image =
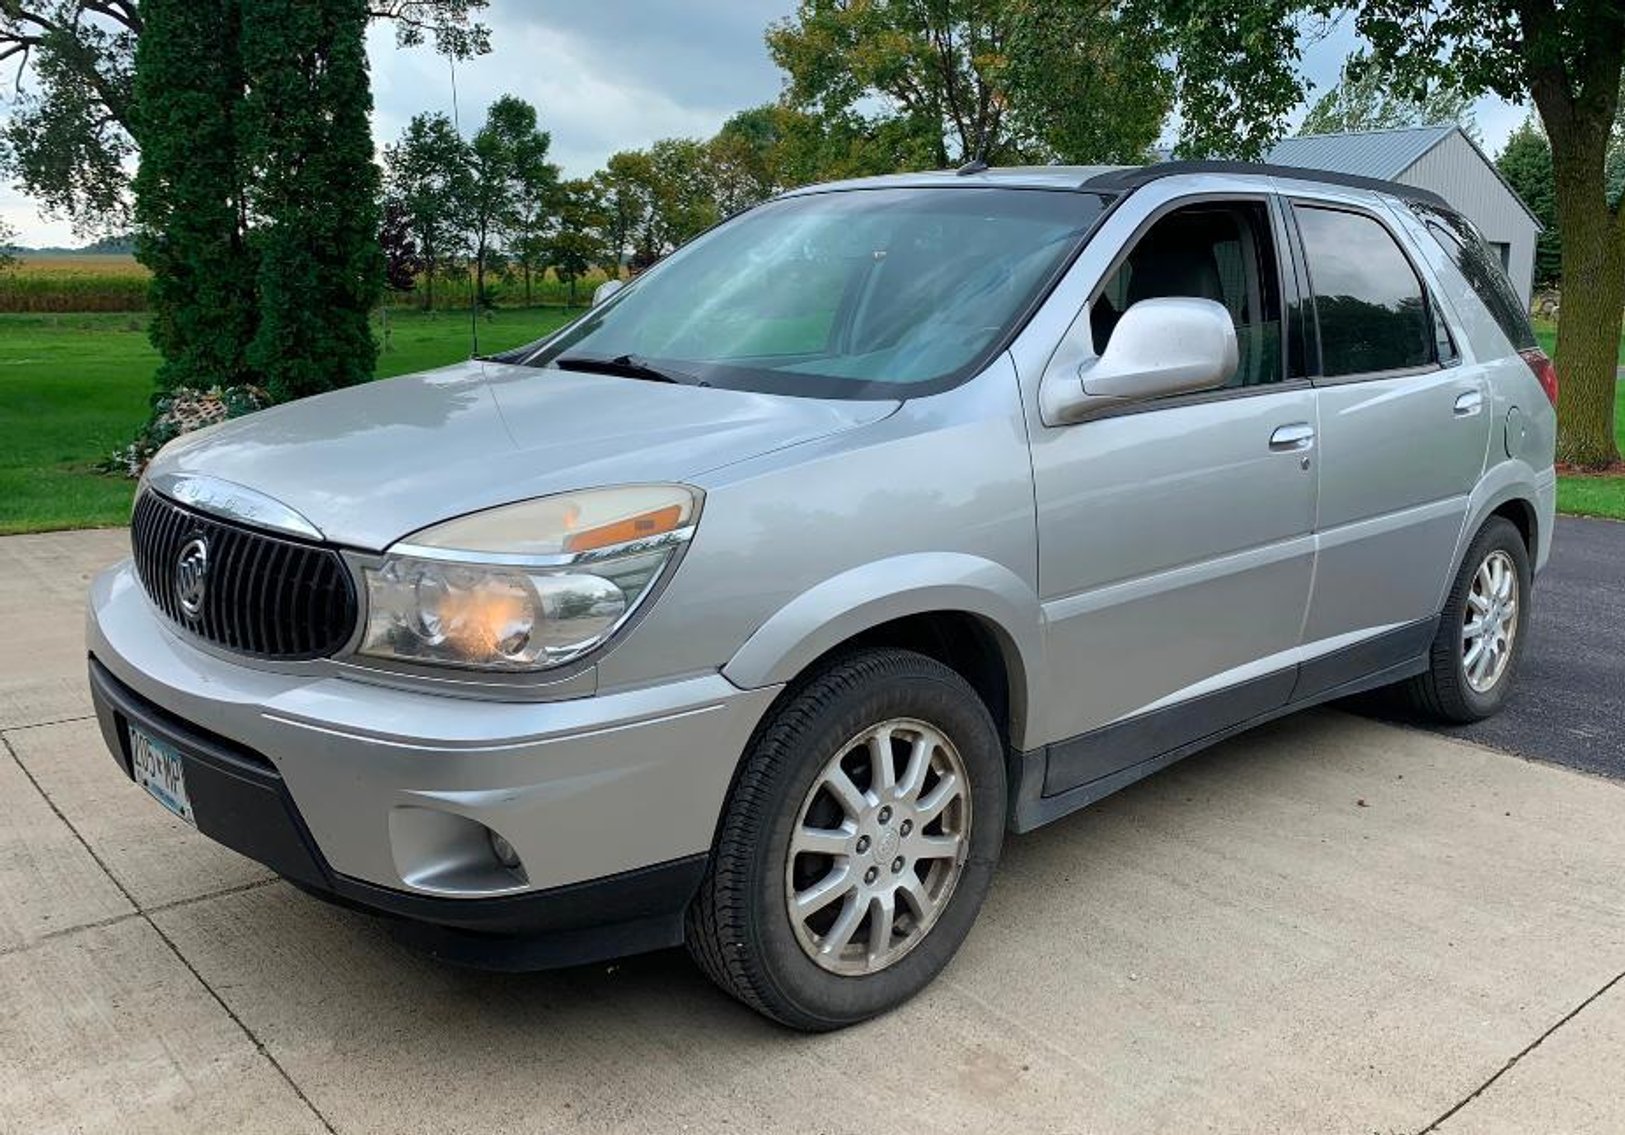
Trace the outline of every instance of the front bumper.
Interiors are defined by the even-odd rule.
[[[391,689],[341,678],[261,669],[220,658],[187,642],[155,614],[127,562],[102,573],[92,585],[88,627],[92,692],[107,743],[128,776],[130,723],[170,742],[183,756],[198,829],[324,897],[426,924],[505,939],[491,957],[442,937],[425,944],[479,963],[529,968],[655,948],[681,940],[681,914],[698,883],[735,764],[776,689],[740,690],[714,672],[643,689],[556,702],[496,703]],[[499,833],[520,855],[520,870],[505,869],[490,854],[490,832]]]

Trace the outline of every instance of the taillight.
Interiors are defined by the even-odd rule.
[[[1555,367],[1551,359],[1539,347],[1522,350],[1520,355],[1530,368],[1554,408],[1558,404],[1559,382]]]

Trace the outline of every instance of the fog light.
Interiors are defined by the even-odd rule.
[[[492,853],[498,862],[506,868],[517,870],[520,866],[520,857],[509,841],[493,830],[489,834],[489,840]]]

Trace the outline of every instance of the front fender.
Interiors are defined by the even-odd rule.
[[[722,674],[737,685],[749,688],[788,682],[822,654],[864,631],[901,617],[938,612],[966,613],[980,618],[1001,642],[1014,691],[1025,699],[1028,675],[1041,672],[1043,613],[1034,589],[1009,569],[993,561],[963,553],[934,552],[901,555],[869,563],[829,578],[796,596],[762,624],[725,665]]]

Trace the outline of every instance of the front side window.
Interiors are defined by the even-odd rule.
[[[1278,275],[1267,210],[1262,202],[1224,202],[1186,206],[1155,221],[1105,283],[1089,314],[1096,353],[1103,353],[1121,315],[1134,303],[1162,297],[1193,297],[1213,300],[1225,306],[1236,327],[1239,352],[1238,369],[1224,385],[1233,388],[1280,382],[1283,376],[1281,307]]]
[[[1369,216],[1340,210],[1300,205],[1294,208],[1303,245],[1319,328],[1323,374],[1331,377],[1382,372],[1426,366],[1436,361],[1435,330],[1420,280],[1394,238],[1382,224]]]
[[[1092,193],[971,187],[831,191],[773,201],[729,221],[687,245],[604,305],[518,359],[530,365],[646,367],[685,382],[815,397],[898,398],[943,388],[979,368],[1052,283],[1100,215],[1107,199]]]

